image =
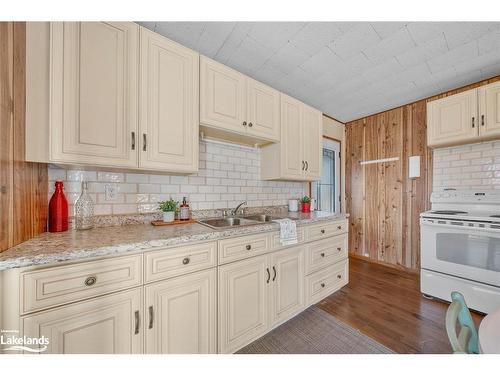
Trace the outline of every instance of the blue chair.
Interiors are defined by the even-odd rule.
[[[457,292],[452,292],[451,295],[452,302],[449,307],[446,314],[446,329],[451,346],[454,354],[462,354],[479,353],[478,346],[478,334],[469,310],[461,293]],[[458,319],[460,327],[460,331],[457,337],[456,329]]]

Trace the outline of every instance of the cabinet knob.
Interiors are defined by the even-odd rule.
[[[248,127],[252,127],[254,125],[250,122],[249,121]]]
[[[343,277],[339,274],[338,276],[337,274],[337,278],[340,279]]]
[[[321,257],[325,257],[325,253],[321,253],[321,255],[320,253]]]
[[[322,283],[320,284],[323,289],[325,287],[325,283]]]
[[[247,245],[246,246],[246,250],[251,250],[251,245],[249,244]]]
[[[189,264],[190,260],[190,259],[191,258],[187,257],[183,259],[182,263],[185,265]]]
[[[340,252],[342,249],[343,248],[339,247],[336,249]]]
[[[342,226],[338,226],[337,229],[340,230],[342,229]]]
[[[90,276],[85,279],[84,284],[87,286],[91,286],[95,284],[97,280],[98,279],[94,276]]]
[[[247,126],[247,122],[245,121],[243,121],[242,125],[245,126]]]
[[[322,228],[320,232],[323,234],[325,233],[325,230],[323,229]]]

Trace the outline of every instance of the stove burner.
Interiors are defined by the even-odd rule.
[[[490,217],[496,218],[500,218],[500,214],[496,214],[494,215],[490,215]]]
[[[468,213],[463,211],[447,210],[438,210],[436,211],[431,211],[432,214],[452,215],[462,214],[466,214]]]

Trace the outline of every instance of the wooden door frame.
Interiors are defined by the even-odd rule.
[[[342,170],[343,172],[342,163],[342,157],[340,157],[340,171],[339,176],[340,196],[340,210],[342,213],[343,206],[342,202],[344,197],[343,198],[342,189]],[[322,141],[325,139],[335,141],[339,143],[340,147],[340,155],[342,155],[342,141],[333,137],[332,137],[324,135],[322,137]],[[309,182],[309,187],[308,185],[309,191],[309,197],[312,197],[312,182]],[[320,160],[320,163],[322,163],[322,160]]]

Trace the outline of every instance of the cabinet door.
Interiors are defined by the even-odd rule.
[[[155,354],[197,354],[216,353],[216,269],[207,270],[152,284],[145,288],[146,312],[146,353]]]
[[[51,161],[117,167],[137,167],[137,153],[132,146],[132,134],[137,132],[138,55],[139,41],[138,36],[139,26],[130,22],[67,22],[52,24],[51,45]]]
[[[309,106],[303,105],[302,118],[302,126],[303,158],[305,162],[305,167],[304,174],[307,180],[319,180],[321,177],[322,161],[321,163],[322,155],[322,116],[321,112]]]
[[[281,159],[282,178],[302,179],[305,167],[303,156],[301,133],[301,121],[302,103],[297,100],[283,94],[281,94],[281,116],[282,120],[281,129],[281,149],[282,161]]]
[[[473,89],[465,92],[429,102],[427,106],[428,116],[427,126],[428,138],[428,146],[435,146],[450,145],[473,141],[478,135],[479,122],[477,117],[477,89]]]
[[[246,134],[246,126],[242,123],[247,122],[246,115],[246,77],[242,74],[228,67],[203,56],[200,56],[200,123],[209,126],[242,134]]]
[[[248,120],[247,134],[258,138],[262,138],[274,141],[279,141],[280,133],[280,92],[257,81],[247,77],[247,107],[248,111],[247,122]]]
[[[199,54],[146,29],[141,28],[141,71],[140,80],[141,84],[140,97],[141,110],[140,121],[140,133],[139,138],[136,142],[140,147],[140,167],[150,169],[174,172],[196,172],[198,168],[199,98]]]
[[[291,249],[278,252],[271,256],[271,270],[272,276],[271,278],[272,284],[270,300],[271,316],[271,325],[277,325],[285,321],[303,309],[304,303],[304,291],[303,287],[304,279],[304,247],[301,246]]]
[[[249,343],[267,331],[268,327],[268,292],[270,280],[270,272],[268,266],[268,256],[261,256],[219,267],[219,322],[218,326],[219,332],[219,353],[232,353]]]
[[[24,335],[30,337],[39,337],[44,336],[49,339],[48,350],[42,353],[62,354],[142,354],[143,331],[142,316],[142,288],[137,288],[125,292],[117,293],[83,302],[73,304],[30,315],[23,319]]]
[[[488,138],[496,136],[500,136],[500,82],[495,82],[495,83],[479,88],[479,105],[480,123],[479,132],[482,137]]]

